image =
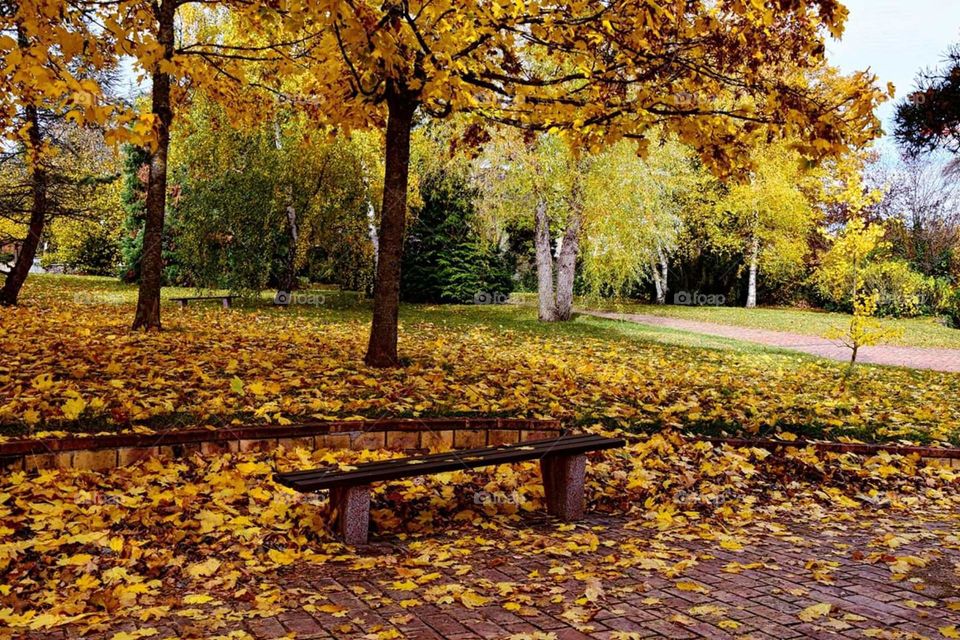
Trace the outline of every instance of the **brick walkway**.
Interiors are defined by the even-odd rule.
[[[850,349],[820,337],[736,326],[642,314],[630,314],[577,309],[578,313],[609,319],[625,321],[756,343],[798,351],[833,360],[847,362],[850,358]],[[880,345],[860,348],[858,362],[949,372],[960,372],[960,350]]]
[[[429,552],[432,542],[380,541],[368,546],[361,555],[371,560],[366,568],[333,563],[286,569],[269,582],[283,591],[278,604],[287,610],[270,617],[228,622],[216,632],[230,638],[395,638],[463,640],[485,638],[550,639],[567,640],[641,638],[747,638],[759,640],[799,638],[942,638],[960,623],[960,612],[949,607],[960,600],[960,579],[954,569],[960,564],[960,547],[955,516],[947,513],[910,520],[901,513],[864,517],[861,511],[848,518],[838,512],[810,517],[808,522],[764,522],[740,531],[743,550],[728,550],[700,537],[714,533],[709,527],[661,534],[624,517],[593,515],[575,531],[599,536],[597,550],[564,557],[543,548],[522,549],[507,541],[489,540],[481,551],[427,561],[423,571],[436,573],[429,586],[463,585],[479,591],[511,594],[471,608],[457,600],[422,602],[422,592],[405,591],[401,580],[411,560]],[[153,638],[213,637],[208,628],[200,632],[175,616],[140,625],[129,622],[90,637],[104,638],[145,627],[157,628]],[[562,541],[563,535],[541,515],[529,514],[518,525]],[[830,611],[805,623],[799,616],[808,606],[830,604]],[[668,571],[632,561],[640,550],[650,563],[654,557],[667,559]],[[926,565],[905,575],[894,575],[894,558],[908,558],[903,566]],[[20,638],[66,639],[79,636],[67,630]],[[591,580],[600,588],[591,601],[583,599]],[[503,602],[523,602],[522,608],[504,609]],[[466,529],[469,535],[483,536],[483,531]],[[244,604],[226,602],[226,610]]]

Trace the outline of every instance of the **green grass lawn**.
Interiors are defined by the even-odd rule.
[[[798,356],[795,352],[749,342],[705,335],[663,327],[626,323],[583,315],[579,315],[571,322],[552,325],[549,330],[575,337],[591,337],[610,340],[647,341],[684,347],[735,351],[746,353],[778,353]],[[526,309],[513,305],[405,305],[401,308],[402,320],[409,322],[427,322],[450,328],[492,325],[507,330],[544,334],[548,328]],[[359,293],[326,288],[318,288],[298,292],[308,304],[295,303],[287,307],[274,307],[272,290],[234,301],[236,307],[326,319],[368,321],[372,302]],[[44,274],[31,276],[35,284],[43,282],[40,293],[54,291],[77,300],[106,304],[129,305],[136,302],[137,288],[108,277],[51,275]],[[179,287],[163,287],[161,297],[166,301],[175,297],[203,295],[226,295],[227,290],[201,290]],[[219,301],[190,302],[190,308],[217,308]],[[177,313],[177,307],[168,305],[167,313]]]
[[[578,299],[580,307],[673,318],[817,336],[823,336],[832,328],[848,326],[851,317],[847,314],[812,310],[772,307],[749,309],[738,307],[698,307],[671,305],[661,306],[629,302],[619,303],[591,298]],[[905,346],[960,349],[960,330],[946,326],[935,318],[923,317],[922,318],[884,319],[885,324],[902,330],[902,336],[890,343]]]
[[[737,307],[700,307],[669,305],[663,306],[596,299],[591,297],[576,300],[579,307],[681,319],[818,336],[823,336],[833,327],[846,327],[851,317],[846,314],[822,311],[775,307],[748,309]],[[571,323],[562,323],[561,331],[584,335],[602,334],[698,348],[729,349],[745,352],[784,352],[773,347],[663,327],[621,323],[582,315]],[[535,331],[543,325],[528,313],[516,313],[512,306],[496,305],[404,305],[402,312],[405,318],[451,324],[497,323],[513,329]],[[33,275],[32,280],[47,283],[41,290],[107,304],[130,304],[136,301],[137,289],[109,277]],[[345,292],[329,288],[317,288],[298,292],[307,297],[308,304],[292,304],[288,311],[309,315],[365,318],[369,314],[370,302],[357,292]],[[890,343],[905,346],[960,349],[960,331],[946,326],[934,318],[884,319],[888,325],[901,329],[904,335]],[[166,287],[161,291],[164,301],[179,296],[226,294],[226,290],[202,290],[178,287]],[[240,307],[272,307],[274,291],[264,291],[258,296],[240,299],[234,303]],[[519,294],[514,297],[525,304],[534,302],[533,294]],[[190,304],[216,306],[217,300]]]

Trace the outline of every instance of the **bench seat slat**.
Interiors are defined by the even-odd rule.
[[[624,440],[596,436],[584,437],[566,437],[492,448],[448,452],[426,460],[422,458],[406,458],[387,461],[372,467],[341,471],[338,467],[313,470],[313,475],[276,474],[275,479],[278,483],[299,491],[308,492],[326,489],[362,485],[405,478],[544,458],[550,456],[570,456],[594,451],[621,447],[626,444]]]
[[[558,439],[545,439],[510,445],[506,444],[492,447],[484,447],[472,449],[447,451],[406,458],[395,458],[354,464],[352,471],[369,470],[403,464],[410,464],[409,460],[416,460],[415,464],[423,464],[452,457],[486,457],[502,451],[508,451],[520,449],[526,451],[544,451],[556,448]],[[339,467],[322,467],[314,469],[290,472],[283,474],[286,479],[303,479],[340,472]],[[580,443],[602,441],[602,436],[591,435],[565,437],[563,441],[565,446]]]
[[[555,448],[559,438],[552,438],[524,442],[517,444],[507,444],[491,447],[483,447],[471,449],[448,451],[422,455],[411,458],[396,458],[360,463],[352,466],[359,470],[363,470],[392,465],[413,459],[424,463],[440,459],[448,458],[455,455],[460,457],[489,455],[495,452],[521,447],[534,447],[535,450]],[[323,467],[319,468],[284,473],[283,476],[288,479],[305,478],[332,471],[335,472],[339,471],[337,467]],[[565,436],[563,442],[572,443],[583,441],[603,441],[604,437],[591,434],[572,436]]]

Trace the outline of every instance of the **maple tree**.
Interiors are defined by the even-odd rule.
[[[712,168],[723,168],[744,157],[745,141],[786,134],[799,139],[804,152],[819,157],[872,138],[879,130],[871,108],[881,96],[869,74],[856,74],[825,89],[816,78],[822,67],[825,32],[840,35],[847,9],[832,0],[809,2],[688,2],[662,5],[649,3],[455,2],[439,2],[292,2],[289,16],[309,15],[319,34],[308,55],[314,60],[301,92],[324,99],[322,109],[331,120],[349,127],[386,126],[386,167],[374,312],[366,362],[377,367],[398,365],[397,328],[401,253],[405,227],[410,135],[418,116],[439,117],[459,112],[534,130],[560,129],[572,132],[589,147],[627,136],[638,137],[657,123],[697,148]],[[304,32],[303,20],[292,20],[282,26]]]
[[[101,75],[116,62],[109,48],[109,39],[98,39],[94,25],[85,12],[64,13],[60,2],[40,1],[6,2],[0,5],[0,138],[3,144],[4,170],[11,171],[10,165],[19,164],[13,171],[21,174],[4,185],[4,216],[24,225],[26,233],[15,234],[20,239],[18,256],[0,291],[0,305],[14,305],[36,256],[40,242],[50,218],[72,207],[63,205],[72,199],[74,207],[84,198],[77,196],[78,182],[69,178],[57,156],[69,152],[70,126],[95,125],[102,127],[128,121],[129,115],[120,114],[111,106],[102,102]]]
[[[827,333],[825,337],[837,341],[851,350],[850,371],[856,365],[859,352],[862,347],[880,344],[900,336],[902,332],[898,330],[885,327],[874,317],[877,312],[879,293],[865,293],[854,291],[853,296],[853,312],[849,325],[843,329],[838,329]],[[854,276],[858,280],[860,276]]]
[[[197,0],[120,0],[104,2],[89,0],[63,0],[68,13],[92,16],[100,27],[98,35],[110,43],[112,54],[132,58],[134,70],[151,81],[149,108],[127,132],[128,139],[150,148],[146,194],[139,294],[133,329],[160,329],[160,293],[163,264],[162,244],[168,192],[168,158],[174,114],[187,100],[190,91],[204,90],[217,97],[222,105],[238,118],[246,114],[268,115],[272,104],[259,93],[247,90],[256,83],[257,73],[249,70],[251,63],[268,63],[278,56],[271,53],[273,44],[261,40],[249,45],[239,34],[246,30],[255,34],[255,24],[262,18],[260,5],[226,0],[214,3]],[[217,14],[216,7],[229,12],[229,20]],[[58,42],[55,36],[47,42]]]
[[[815,276],[819,286],[831,292],[837,297],[848,297],[852,305],[852,316],[848,327],[829,332],[826,337],[840,342],[851,350],[850,369],[856,364],[859,351],[862,347],[879,344],[899,336],[899,331],[884,326],[874,317],[877,312],[880,294],[876,289],[869,289],[864,280],[864,273],[872,257],[887,246],[882,240],[884,233],[882,225],[876,224],[867,226],[861,218],[853,218],[834,241]]]

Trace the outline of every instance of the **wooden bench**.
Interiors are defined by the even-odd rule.
[[[625,440],[587,434],[531,441],[519,444],[447,452],[358,464],[347,469],[331,467],[275,474],[274,478],[281,485],[303,492],[313,492],[328,489],[336,518],[335,529],[347,544],[365,544],[368,537],[370,498],[370,487],[372,483],[474,468],[539,459],[544,486],[548,513],[566,521],[576,520],[583,516],[585,498],[584,487],[587,452],[624,447]]]
[[[221,300],[224,308],[230,308],[232,301],[236,296],[230,295],[215,296],[202,296],[180,297],[176,297],[170,298],[170,300],[176,302],[181,310],[185,308],[190,301]]]

